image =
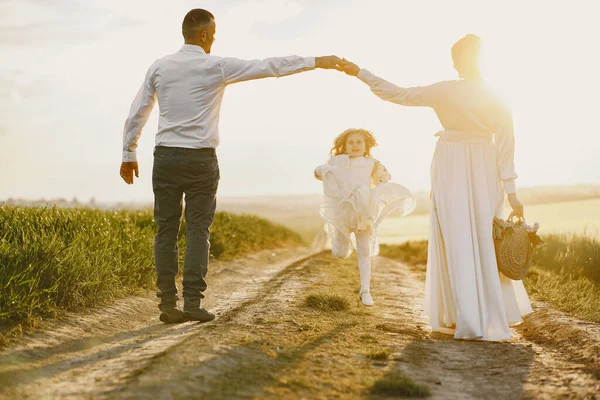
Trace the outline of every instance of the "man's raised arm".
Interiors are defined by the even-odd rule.
[[[260,79],[270,77],[281,77],[319,68],[340,70],[341,59],[335,56],[312,57],[287,56],[289,57],[276,57],[259,60],[245,60],[234,58],[223,58],[220,65],[222,70],[223,78],[225,84],[230,84],[249,80]]]

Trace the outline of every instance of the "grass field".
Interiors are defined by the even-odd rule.
[[[600,185],[594,184],[549,187],[544,186],[519,188],[519,197],[525,206],[527,220],[531,222],[539,221],[542,233],[563,233],[567,232],[584,233],[600,238]],[[247,213],[260,216],[289,227],[300,234],[306,244],[310,244],[317,232],[323,228],[323,222],[319,216],[319,207],[322,200],[322,195],[291,195],[287,196],[270,196],[239,198],[220,198],[218,202],[219,209],[237,213]],[[418,206],[409,217],[404,218],[394,217],[394,214],[387,218],[378,229],[380,239],[385,243],[397,244],[409,240],[426,239],[428,231],[429,191],[415,191],[413,194]],[[510,210],[506,209],[505,215],[508,216]]]
[[[0,327],[17,322],[33,322],[41,315],[52,315],[61,310],[71,310],[106,303],[112,299],[154,287],[154,274],[152,255],[152,243],[155,229],[150,210],[139,211],[106,211],[85,209],[31,208],[0,206]],[[599,279],[595,276],[584,275],[579,281],[580,270],[563,267],[564,261],[559,254],[579,254],[597,261],[597,255],[589,253],[600,239],[600,198],[526,206],[526,217],[529,222],[539,221],[541,235],[546,241],[550,234],[576,234],[577,236],[552,236],[551,243],[544,248],[551,253],[532,272],[526,281],[530,290],[538,299],[557,299],[557,292],[568,286],[573,294],[558,307],[567,310],[585,307],[575,297],[595,296]],[[234,214],[224,211],[217,213],[211,236],[211,257],[219,259],[228,259],[265,248],[291,244],[309,244],[317,231],[323,226],[314,207],[314,199],[307,197],[272,213],[273,220],[299,232],[295,233],[284,227],[255,216]],[[380,242],[384,244],[399,244],[405,242],[426,239],[428,230],[428,215],[416,215],[403,218],[389,218],[379,228]],[[569,243],[583,243],[584,237],[592,242],[554,254],[554,249]],[[269,206],[262,204],[257,210],[262,210],[263,217],[269,218]],[[180,255],[185,252],[185,234],[180,240]]]
[[[533,264],[523,281],[530,296],[534,299],[552,304],[555,308],[580,318],[600,323],[600,264],[600,240],[592,237],[580,234],[550,234],[544,236],[545,244],[534,251]],[[390,258],[395,259],[416,267],[419,271],[424,272],[427,261],[427,241],[419,240],[396,245],[381,245],[381,255]]]
[[[540,235],[554,233],[560,234],[567,233],[583,234],[600,240],[600,199],[582,200],[525,206],[525,214],[527,222],[540,222]],[[388,218],[379,227],[378,232],[381,243],[394,244],[399,244],[409,240],[420,240],[427,239],[428,233],[429,215],[410,215],[404,218]],[[507,207],[504,213],[507,217],[510,211]]]
[[[523,282],[533,299],[548,302],[558,309],[583,319],[600,322],[600,244],[600,199],[582,200],[525,206],[525,215],[529,222],[539,221],[540,225],[540,234],[546,244],[536,250],[533,265]],[[385,220],[379,228],[380,242],[388,245],[382,246],[382,255],[400,260],[413,265],[426,265],[427,253],[428,215],[418,215],[404,218],[396,218]],[[506,216],[510,212],[506,208]]]
[[[35,323],[41,316],[52,316],[63,310],[75,310],[103,304],[117,298],[138,293],[154,286],[153,243],[155,228],[151,210],[127,211],[105,211],[76,208],[65,209],[53,208],[30,208],[3,206],[0,210],[0,331],[22,324],[26,327]],[[255,216],[218,212],[211,230],[211,257],[215,259],[229,259],[263,249],[289,245],[298,246],[302,244],[300,236],[286,228]],[[182,257],[185,251],[185,225],[181,225],[179,249]]]

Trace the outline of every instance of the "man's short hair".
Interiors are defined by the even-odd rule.
[[[188,12],[184,18],[182,25],[182,31],[184,38],[188,39],[192,39],[196,34],[198,30],[209,24],[215,19],[214,15],[208,11],[203,9],[193,9]]]

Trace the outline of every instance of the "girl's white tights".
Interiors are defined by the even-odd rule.
[[[356,237],[356,247],[361,284],[361,292],[370,291],[371,267],[371,231],[364,231],[359,233],[355,233]]]
[[[356,250],[357,254],[361,285],[361,292],[368,291],[370,290],[371,269],[371,231],[371,230],[355,233],[356,243]],[[337,257],[344,258],[348,256],[351,244],[349,240],[342,234],[335,229],[331,238],[333,255]]]

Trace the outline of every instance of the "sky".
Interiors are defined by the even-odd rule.
[[[206,8],[216,16],[217,32],[211,54],[251,59],[290,55],[315,56],[334,54],[345,58],[402,87],[424,85],[456,77],[449,52],[453,43],[469,32],[481,36],[484,44],[483,63],[486,80],[500,91],[512,108],[515,120],[517,186],[600,183],[600,128],[595,118],[600,107],[600,60],[597,41],[600,35],[593,1],[552,2],[542,1],[414,1],[224,0],[151,2],[134,0],[0,0],[0,198],[59,198],[104,201],[152,201],[151,169],[158,110],[157,105],[141,136],[138,149],[141,177],[130,187],[119,178],[123,124],[147,70],[156,59],[179,50],[183,42],[180,22],[191,8]],[[272,78],[234,84],[227,88],[222,106],[220,128],[221,144],[217,150],[221,169],[220,196],[242,196],[320,193],[322,184],[313,178],[313,169],[327,159],[333,138],[349,127],[366,128],[374,133],[380,145],[371,152],[390,170],[394,181],[416,191],[429,189],[429,168],[435,145],[434,134],[442,128],[431,109],[399,106],[379,100],[360,80],[336,71],[317,70],[277,79]]]

